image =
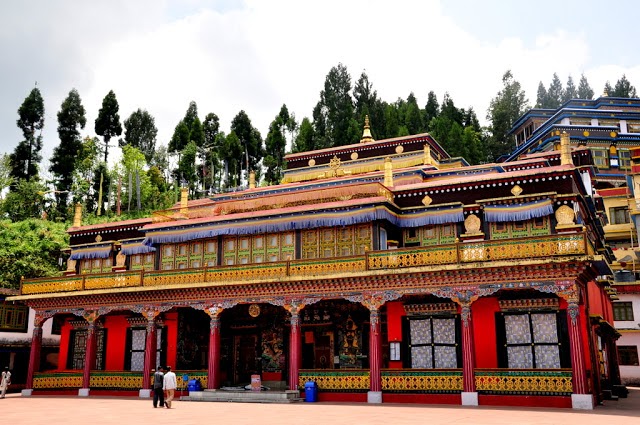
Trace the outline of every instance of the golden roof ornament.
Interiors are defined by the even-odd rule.
[[[365,117],[365,123],[362,137],[360,141],[360,143],[364,143],[373,142],[375,141],[371,134],[369,121],[369,117],[367,114]]]

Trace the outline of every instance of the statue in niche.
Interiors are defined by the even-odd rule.
[[[361,356],[361,346],[360,342],[361,338],[361,332],[357,325],[350,315],[349,315],[340,330],[340,353],[340,368],[358,368],[362,367]]]

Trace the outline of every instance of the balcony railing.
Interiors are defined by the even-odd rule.
[[[571,369],[520,369],[516,370],[496,369],[476,369],[475,374],[475,380],[476,388],[479,393],[500,394],[556,395],[567,395],[572,393],[572,373]]]
[[[102,274],[26,279],[21,282],[21,295],[67,292],[101,289],[113,289],[137,287],[160,287],[172,285],[188,285],[196,283],[211,284],[224,284],[301,277],[335,275],[349,273],[362,273],[368,271],[444,265],[478,263],[494,261],[528,259],[582,255],[588,255],[591,251],[584,233],[555,235],[488,241],[460,242],[452,244],[368,252],[361,256],[293,260],[289,261],[160,271],[130,271]]]

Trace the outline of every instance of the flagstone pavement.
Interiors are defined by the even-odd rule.
[[[90,425],[167,424],[175,425],[206,424],[262,425],[281,424],[310,425],[323,424],[337,425],[350,424],[384,425],[424,424],[434,425],[443,424],[482,424],[498,425],[509,424],[540,425],[561,424],[598,425],[614,423],[629,424],[640,424],[640,388],[630,388],[629,398],[607,402],[591,411],[580,411],[556,408],[523,408],[484,406],[474,407],[430,405],[387,404],[375,405],[348,403],[308,403],[304,402],[288,404],[227,403],[174,401],[171,409],[153,408],[151,399],[111,397],[39,396],[23,397],[19,394],[8,394],[5,399],[0,399],[0,410],[2,414],[2,424],[58,425]]]

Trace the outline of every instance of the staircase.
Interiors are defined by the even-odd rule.
[[[294,390],[274,391],[228,390],[211,390],[207,389],[203,391],[190,391],[188,396],[183,396],[179,398],[182,401],[228,402],[257,403],[290,403],[302,401],[299,391]]]

